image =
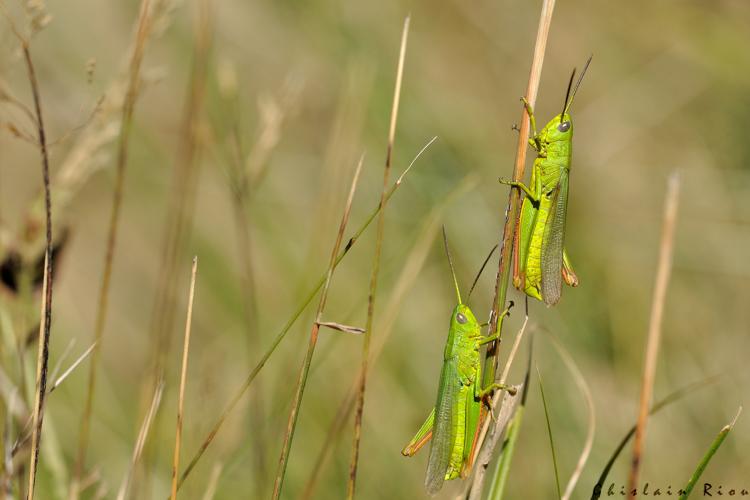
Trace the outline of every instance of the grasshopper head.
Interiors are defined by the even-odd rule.
[[[466,304],[458,304],[454,310],[451,320],[451,329],[455,329],[467,332],[475,332],[478,336],[480,329],[480,327],[471,309]]]
[[[573,131],[573,125],[572,118],[568,112],[556,116],[547,124],[541,134],[548,142],[563,141],[569,141],[572,139]]]

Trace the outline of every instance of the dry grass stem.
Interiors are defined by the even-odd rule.
[[[381,211],[378,217],[378,221],[368,302],[368,310],[363,344],[360,386],[355,413],[354,433],[348,483],[347,484],[347,499],[353,499],[355,490],[361,432],[367,376],[367,369],[373,325],[375,298],[377,287],[383,239],[384,235],[385,209],[392,158],[403,77],[403,73],[409,29],[410,18],[408,15],[404,22],[392,105],[382,190],[380,200]]]
[[[355,335],[364,333],[366,329],[334,322],[320,321],[317,324],[334,330],[346,333],[355,334]]]
[[[634,440],[633,451],[628,483],[629,498],[633,497],[632,492],[637,490],[640,465],[646,428],[652,396],[661,334],[661,327],[667,288],[671,271],[675,230],[678,207],[680,180],[677,172],[673,172],[669,177],[666,196],[660,247],[648,334],[641,388],[639,411]]]
[[[333,249],[331,253],[330,261],[325,281],[316,314],[316,318],[312,327],[306,356],[299,375],[295,397],[289,416],[274,486],[273,498],[278,499],[281,493],[290,451],[302,399],[306,385],[307,377],[317,341],[322,314],[325,308],[328,292],[336,262],[337,256],[343,240],[343,236],[348,222],[354,196],[363,164],[364,157],[361,156],[353,178]]]
[[[510,272],[510,265],[515,224],[520,204],[520,190],[510,189],[500,244],[501,249],[490,317],[488,336],[502,332],[503,317],[500,312],[505,303]],[[541,11],[525,99],[533,106],[536,100],[550,27],[555,4],[555,0],[544,0]],[[530,125],[529,116],[523,107],[513,175],[513,181],[521,181],[524,175]],[[483,385],[488,386],[495,381],[498,359],[500,338],[498,341],[489,344],[486,351],[483,369]],[[475,474],[468,495],[480,495],[487,466],[474,465]],[[480,433],[477,449],[482,450],[489,423],[487,423]],[[499,440],[499,435],[492,440],[488,454],[491,457]],[[500,397],[496,394],[494,400],[496,404]],[[476,488],[479,492],[475,493]]]
[[[158,410],[160,404],[164,386],[164,382],[160,381],[157,385],[156,389],[153,395],[149,409],[140,429],[132,455],[130,465],[118,491],[117,500],[125,500],[127,495],[134,472],[142,454],[151,426]]]
[[[72,338],[68,343],[65,349],[58,357],[56,362],[49,375],[49,379],[56,380],[62,368],[63,363],[64,363],[75,345],[76,339]],[[48,393],[52,391],[49,389]]]
[[[139,89],[141,66],[151,25],[150,8],[150,0],[142,0],[140,9],[136,35],[129,70],[129,79],[125,98],[123,104],[119,141],[117,149],[115,185],[113,193],[102,277],[97,307],[94,335],[94,349],[91,356],[88,384],[81,425],[74,477],[71,484],[70,497],[75,500],[78,496],[78,485],[85,469],[86,454],[89,438],[91,417],[95,392],[98,359],[102,344],[102,340],[107,317],[109,293],[124,186],[124,182],[128,156],[129,141],[135,106]]]
[[[218,486],[218,481],[221,475],[223,467],[222,463],[217,463],[213,466],[207,485],[206,490],[201,500],[213,500]]]
[[[171,496],[172,500],[175,500],[177,496],[177,477],[179,469],[179,459],[183,421],[183,414],[189,350],[192,320],[193,306],[198,259],[197,256],[193,258],[189,291],[186,322],[184,336],[183,351],[179,391],[177,417],[175,443],[173,459],[172,477]]]
[[[46,240],[44,266],[43,289],[41,308],[41,319],[38,338],[38,350],[36,376],[36,392],[33,416],[32,449],[29,468],[29,476],[27,498],[32,500],[34,496],[34,488],[38,463],[45,401],[49,359],[49,347],[52,312],[52,289],[53,263],[52,218],[49,161],[39,88],[33,63],[27,41],[19,37],[23,52],[34,102],[35,119],[38,133],[38,143],[42,161],[42,175],[45,203]]]
[[[518,213],[521,198],[519,189],[510,189],[502,236],[500,243],[501,252],[495,286],[493,304],[488,335],[492,335],[502,331],[502,318],[500,312],[505,302],[510,271],[510,266],[514,228]],[[555,0],[544,0],[540,17],[528,83],[525,97],[533,107],[536,101],[550,27],[555,4]],[[522,113],[513,176],[513,181],[521,181],[524,175],[530,127],[530,122],[528,114],[522,106]],[[488,345],[484,367],[484,385],[489,385],[494,381],[496,373],[499,341]]]
[[[40,323],[38,343],[39,342],[36,373],[37,381],[35,395],[34,411],[32,417],[31,454],[29,469],[29,476],[27,493],[26,498],[30,500],[34,498],[34,491],[39,455],[44,405],[46,393],[46,375],[49,353],[48,334],[45,333],[44,322]],[[49,257],[45,257],[45,269],[43,290],[44,296],[50,287],[49,280],[50,273],[49,264]],[[42,317],[46,316],[47,306],[46,299],[41,304],[41,311]]]
[[[52,393],[91,353],[96,345],[93,344],[73,362],[70,367],[63,372],[60,376],[56,378],[52,385],[50,387],[48,393]]]

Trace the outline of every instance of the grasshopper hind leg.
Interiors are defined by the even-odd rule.
[[[563,251],[563,257],[562,276],[565,283],[572,287],[576,287],[579,283],[579,279],[574,271],[571,263],[567,253],[564,249]]]
[[[433,409],[425,421],[412,439],[401,452],[402,455],[410,457],[416,454],[432,437],[435,414],[435,409]]]

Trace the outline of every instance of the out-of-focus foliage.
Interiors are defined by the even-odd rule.
[[[449,233],[460,282],[465,290],[489,248],[499,239],[508,190],[495,179],[510,176],[517,136],[510,126],[519,121],[540,4],[518,0],[442,1],[257,1],[214,1],[215,24],[204,117],[199,123],[203,143],[192,234],[184,253],[165,394],[147,462],[151,473],[136,475],[138,498],[164,498],[170,478],[184,303],[192,254],[200,258],[187,392],[183,457],[189,457],[287,318],[324,270],[356,159],[366,151],[365,165],[350,224],[355,229],[378,201],[401,25],[408,12],[412,17],[394,158],[395,176],[433,135],[440,137],[418,162],[388,208],[374,342],[383,335],[381,315],[429,213],[467,176],[476,175],[480,183],[450,204],[442,220]],[[574,498],[585,497],[615,445],[634,421],[667,173],[678,168],[683,181],[673,275],[668,294],[656,390],[657,398],[691,381],[719,374],[719,382],[658,414],[649,424],[642,478],[654,486],[683,485],[706,445],[750,391],[747,367],[750,315],[750,50],[750,3],[729,0],[598,2],[557,2],[536,112],[542,122],[560,111],[570,70],[595,55],[572,111],[576,126],[566,244],[582,284],[566,291],[556,309],[530,304],[531,323],[554,333],[574,355],[594,394],[599,424],[592,454]],[[124,474],[147,403],[153,340],[148,338],[168,200],[182,124],[193,51],[195,0],[186,0],[164,16],[164,31],[147,45],[142,89],[136,112],[89,454],[89,467],[98,469],[112,496]],[[52,170],[59,173],[84,134],[102,133],[88,160],[96,171],[54,207],[56,219],[69,227],[69,242],[57,263],[52,341],[52,365],[74,338],[74,352],[83,352],[92,338],[112,187],[115,125],[100,121],[73,132],[125,68],[138,3],[71,0],[48,5],[52,20],[32,41],[50,140],[65,137],[52,147]],[[453,296],[446,260],[438,240],[400,304],[400,312],[369,379],[359,469],[358,498],[421,498],[426,454],[407,461],[398,454],[433,405]],[[297,498],[307,482],[339,404],[358,374],[362,338],[328,330],[321,332],[287,472],[285,498]],[[247,498],[257,493],[254,459],[257,436],[245,403],[229,420],[184,487],[184,498],[201,498],[215,463],[222,464],[216,498]],[[79,368],[48,400],[38,498],[53,498],[66,488],[75,456],[88,370]],[[250,391],[263,390],[266,462],[265,494],[270,492],[293,389],[309,334],[312,307],[297,323]],[[38,150],[6,130],[0,136],[0,215],[3,256],[10,250],[40,188]],[[540,334],[535,359],[544,375],[562,479],[571,473],[585,435],[585,406],[564,366]],[[258,313],[255,330],[248,332],[243,314],[243,284],[227,163],[234,126],[245,156],[268,144],[268,154],[254,160],[263,173],[247,204]],[[509,480],[510,498],[550,498],[555,492],[542,408],[532,395]],[[363,237],[335,273],[325,319],[355,325],[364,325],[374,231]],[[742,419],[703,477],[709,483],[747,487],[749,431]],[[2,295],[3,372],[19,385],[18,355],[6,348],[32,328],[37,304],[19,304],[7,292]],[[316,498],[340,498],[346,488],[352,429],[349,420],[314,491]],[[0,34],[3,87],[28,104],[31,100],[16,40],[4,22]],[[489,310],[494,269],[482,278],[470,304],[479,317]],[[21,112],[2,102],[0,121],[25,123]],[[30,394],[35,347],[26,349],[26,391]],[[610,476],[618,489],[627,477],[623,459]],[[518,307],[505,327],[508,339],[520,324]],[[521,380],[521,362],[511,376]]]

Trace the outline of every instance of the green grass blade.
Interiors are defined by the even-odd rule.
[[[515,411],[515,414],[508,424],[506,432],[506,438],[503,444],[501,453],[496,465],[487,498],[489,500],[502,500],[504,496],[505,488],[509,474],[510,466],[515,449],[516,443],[520,434],[520,428],[522,423],[530,385],[531,366],[533,353],[533,336],[529,342],[529,351],[527,365],[523,386],[520,403]]]
[[[704,471],[713,456],[722,444],[734,426],[742,410],[741,405],[732,422],[723,427],[705,454],[695,470],[687,484],[680,493],[680,500],[687,500],[691,493],[695,485]]]
[[[497,463],[488,495],[488,500],[502,500],[509,475],[510,466],[523,419],[525,406],[522,403],[517,409],[507,428],[507,436],[503,446],[502,451]]]
[[[555,450],[553,437],[553,433],[549,416],[548,408],[544,391],[542,377],[537,366],[537,373],[539,382],[539,386],[542,400],[545,417],[550,445],[552,457],[558,499],[562,497],[560,486],[559,476]]]

